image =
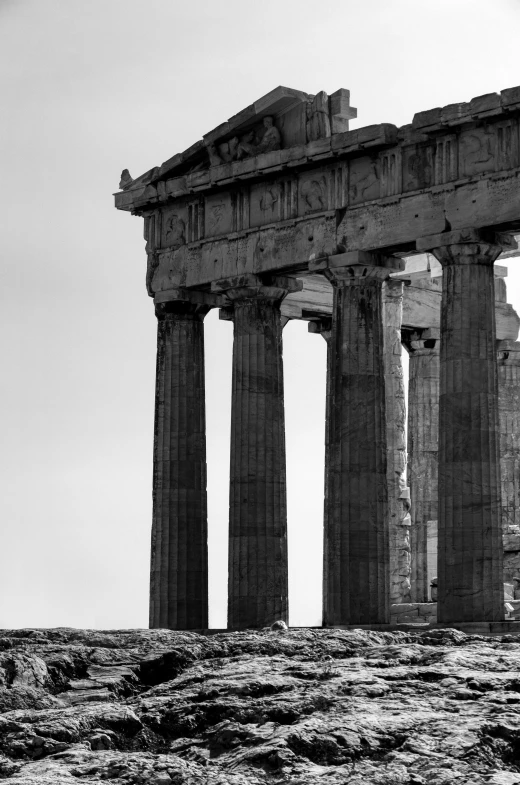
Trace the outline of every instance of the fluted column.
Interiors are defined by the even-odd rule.
[[[279,278],[266,282],[255,276],[250,275],[218,282],[213,288],[224,292],[232,303],[234,328],[231,433],[229,539],[228,629],[262,628],[278,620],[288,621],[288,591],[286,471],[282,349],[281,301],[288,292],[301,288],[295,280]]]
[[[503,561],[500,510],[500,442],[495,334],[495,308],[493,263],[503,248],[497,241],[474,230],[465,230],[427,238],[417,243],[418,250],[430,250],[443,266],[443,284],[441,317],[439,434],[438,620],[444,623],[502,620],[504,616],[502,567]]]
[[[500,445],[502,526],[504,541],[504,581],[511,581],[520,574],[520,404],[520,342],[504,340],[497,342],[498,356],[498,384],[500,419]]]
[[[153,507],[150,601],[150,628],[201,629],[208,627],[207,499],[206,494],[206,453],[203,319],[209,309],[207,305],[179,300],[156,304],[158,325],[154,448]]]
[[[322,579],[323,593],[325,593],[328,582],[328,562],[327,555],[329,551],[328,541],[329,531],[329,527],[326,522],[329,508],[329,502],[328,498],[329,488],[330,433],[331,419],[330,411],[331,405],[331,395],[330,391],[331,379],[332,348],[331,337],[332,320],[328,315],[318,320],[309,322],[308,329],[310,333],[322,335],[327,345],[326,370],[325,427],[324,495],[324,516],[323,539],[323,572]],[[322,602],[322,622],[324,625],[324,606]]]
[[[405,346],[409,353],[408,420],[408,478],[411,496],[411,596],[413,602],[428,602],[430,598],[430,580],[437,575],[437,566],[433,575],[428,573],[428,522],[438,521],[438,439],[439,417],[439,358],[440,344],[438,331],[428,330],[406,331],[403,336]]]
[[[404,474],[406,467],[406,416],[405,393],[402,360],[401,332],[404,282],[398,279],[389,279],[383,283],[382,294],[384,341],[383,363],[385,378],[385,394],[387,441],[387,464],[389,541],[390,603],[395,604],[410,602],[411,597],[410,590],[411,555],[410,550],[410,494]]]
[[[328,625],[386,623],[389,619],[389,538],[385,380],[383,355],[382,284],[392,271],[402,266],[396,260],[361,252],[348,252],[310,265],[311,271],[324,273],[334,285],[334,293],[330,364],[329,405],[325,539],[324,625]]]

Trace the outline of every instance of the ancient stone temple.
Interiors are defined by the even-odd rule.
[[[514,254],[520,225],[520,87],[416,114],[408,126],[384,124],[349,130],[349,120],[356,116],[346,89],[312,95],[280,86],[204,136],[202,140],[134,180],[125,169],[115,207],[144,217],[147,261],[146,285],[158,318],[150,626],[195,630],[207,627],[207,528],[203,317],[214,307],[234,326],[230,475],[228,628],[263,627],[288,616],[287,545],[282,330],[288,319],[302,319],[328,342],[327,373],[323,613],[325,625],[386,625],[394,607],[429,601],[431,578],[437,578],[438,620],[444,624],[500,622],[504,617],[504,580],[514,582],[520,549],[520,368],[519,319],[505,297],[505,268],[495,260]],[[405,408],[402,346],[409,354],[408,424]]]

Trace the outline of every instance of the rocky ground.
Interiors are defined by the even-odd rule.
[[[488,638],[447,630],[384,633],[338,630],[259,631],[208,636],[164,631],[92,631],[57,629],[0,631],[0,777],[13,785],[34,785],[107,781],[118,783],[242,785],[277,783],[336,785],[375,783],[382,785],[520,783],[520,636]]]

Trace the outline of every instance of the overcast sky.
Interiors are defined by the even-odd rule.
[[[134,177],[183,150],[207,132],[280,84],[311,93],[348,88],[359,115],[352,128],[386,121],[400,126],[411,121],[414,113],[520,84],[520,59],[517,43],[520,15],[519,0],[295,0],[190,0],[0,0],[0,129],[1,219],[0,353],[1,363],[0,626],[147,627],[156,325],[152,301],[146,296],[142,220],[114,210],[112,193],[117,190],[121,169],[128,168]],[[294,321],[284,331],[289,504],[290,623],[320,624],[325,364],[325,341]],[[225,626],[229,439],[232,327],[213,312],[206,319],[211,626]],[[520,277],[510,265],[509,299],[520,311]]]

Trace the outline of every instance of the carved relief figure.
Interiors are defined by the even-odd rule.
[[[433,152],[431,147],[418,147],[407,159],[407,164],[405,168],[405,188],[412,189],[429,187],[433,181]]]
[[[174,250],[179,248],[185,244],[185,225],[184,221],[174,214],[167,220],[165,237],[167,246],[171,246]]]
[[[218,233],[218,228],[223,215],[225,211],[225,206],[222,202],[222,204],[213,205],[209,210],[208,225],[210,235]]]
[[[491,129],[483,128],[470,133],[463,137],[462,156],[465,175],[478,174],[490,170],[493,166],[495,156],[494,147],[495,138],[494,133]]]
[[[350,170],[351,192],[351,197],[353,201],[366,201],[379,198],[380,192],[379,175],[377,163],[374,159],[360,159],[352,164]]]
[[[302,190],[301,191],[304,202],[308,209],[307,211],[322,211],[327,209],[326,194],[326,186],[324,178],[320,178],[319,180],[307,180],[302,186]]]
[[[219,163],[226,163],[237,159],[237,151],[239,143],[238,137],[234,137],[227,142],[221,144],[218,149],[218,155],[220,159]]]
[[[308,102],[306,110],[307,114],[306,129],[308,142],[328,137],[331,135],[331,130],[329,114],[328,97],[324,91],[320,91],[311,102]]]
[[[272,116],[266,116],[263,120],[261,127],[249,131],[240,138],[236,136],[218,146],[218,151],[216,145],[212,143],[207,145],[209,159],[212,166],[239,160],[259,154],[281,149],[282,143],[280,131],[276,127]]]
[[[278,201],[278,198],[273,191],[269,189],[264,196],[261,197],[260,202],[260,208],[264,211],[273,211],[275,206]]]
[[[260,140],[257,146],[257,153],[262,153],[274,151],[281,149],[281,136],[279,131],[274,124],[272,116],[268,116],[263,119],[263,127],[264,129]]]
[[[207,148],[210,164],[210,166],[214,166],[219,165],[224,161],[221,156],[217,150],[214,143],[208,143]]]
[[[254,156],[256,154],[255,135],[255,131],[250,131],[242,137],[237,146],[236,151],[236,159],[239,160],[243,158]]]

